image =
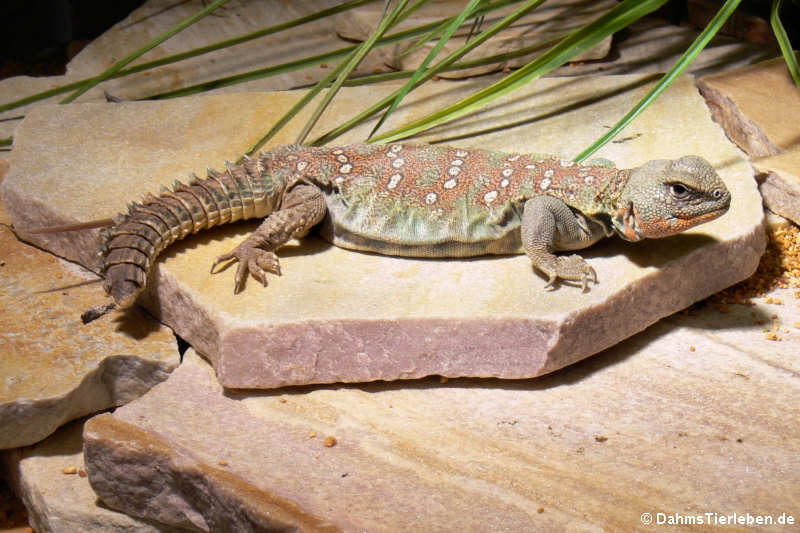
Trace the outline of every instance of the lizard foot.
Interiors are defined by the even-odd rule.
[[[554,268],[548,269],[547,273],[549,277],[548,281],[545,287],[553,290],[555,282],[559,279],[570,281],[580,281],[584,292],[588,291],[588,284],[590,280],[597,285],[597,278],[596,271],[579,255],[574,254],[567,256],[557,256],[555,263]]]
[[[281,272],[278,258],[273,252],[249,245],[245,242],[238,246],[232,251],[217,257],[211,267],[211,274],[219,272],[214,270],[219,264],[230,261],[223,269],[234,262],[239,262],[236,272],[234,294],[239,293],[244,286],[248,273],[264,285],[268,286],[267,272],[280,276]]]

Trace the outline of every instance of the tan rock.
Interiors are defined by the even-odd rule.
[[[180,361],[174,336],[170,330],[136,308],[127,314],[116,312],[106,320],[83,325],[79,316],[84,309],[104,303],[97,277],[81,268],[18,241],[7,227],[0,225],[0,274],[3,280],[3,289],[0,293],[0,383],[0,449],[29,445],[41,440],[70,420],[131,401],[168,376]]]
[[[152,291],[143,303],[213,363],[224,387],[274,387],[292,384],[408,378],[437,374],[452,377],[465,376],[530,377],[553,371],[610,346],[663,317],[752,274],[764,248],[763,213],[750,168],[713,123],[692,82],[685,78],[677,83],[614,143],[596,155],[633,167],[648,160],[697,153],[715,163],[733,194],[732,209],[725,217],[675,238],[629,245],[612,239],[586,252],[601,281],[586,294],[568,286],[549,293],[524,256],[460,260],[424,261],[344,251],[309,238],[280,252],[284,275],[272,278],[266,290],[251,281],[243,294],[232,295],[234,268],[212,277],[207,270],[214,257],[232,248],[255,224],[233,226],[207,232],[170,249],[156,267]],[[47,226],[109,217],[130,201],[180,176],[236,157],[262,135],[264,128],[299,96],[295,93],[212,96],[175,101],[78,106],[33,111],[21,126],[12,171],[3,186],[17,227]],[[610,77],[599,79],[544,79],[453,125],[437,128],[423,139],[514,152],[545,152],[571,157],[605,131],[649,87],[643,77]],[[418,117],[486,85],[482,82],[433,84],[413,96],[414,105],[404,106],[386,127]],[[97,231],[25,236],[38,245],[97,268]],[[358,88],[343,92],[325,118],[325,129],[388,89]],[[364,138],[370,123],[342,138],[342,143]],[[291,142],[293,132],[286,130],[275,144]]]
[[[536,45],[541,45],[541,49],[527,55],[507,60],[503,62],[461,70],[441,73],[440,77],[458,79],[525,65],[544,51],[554,39],[558,39],[597,18],[598,14],[614,6],[616,2],[605,0],[589,4],[581,0],[558,0],[545,4],[534,10],[466,55],[461,61],[469,61],[511,52]],[[351,40],[364,40],[372,34],[383,14],[383,4],[370,3],[336,17],[336,27],[341,37]],[[382,49],[378,52],[391,67],[401,70],[413,70],[418,68],[438,42],[438,37],[411,52],[410,47],[417,44],[415,39]],[[456,16],[467,5],[461,0],[439,0],[428,3],[399,24],[392,31],[401,31],[436,22],[444,18]],[[463,45],[476,34],[488,28],[521,6],[513,5],[487,14],[480,27],[473,31],[473,21],[469,20],[457,31],[444,47],[434,62],[445,57]],[[611,36],[577,56],[572,61],[585,61],[601,59],[608,55],[611,47]]]
[[[753,163],[754,167],[761,173],[759,188],[766,206],[772,211],[800,225],[800,147],[792,150],[773,156],[757,159]]]
[[[105,91],[119,98],[137,99],[239,74],[245,71],[295,61],[308,56],[339,49],[352,44],[339,39],[330,20],[320,20],[175,63],[105,82],[80,97],[79,102],[105,102]],[[205,4],[198,2],[175,3],[168,0],[149,0],[87,46],[69,62],[65,76],[37,77],[18,76],[0,81],[0,104],[98,75],[141,46],[204,8]],[[257,2],[229,2],[214,13],[193,24],[135,61],[137,65],[237,37],[285,22],[339,4],[336,0],[294,0],[290,2],[264,0]],[[223,87],[217,91],[283,90],[316,81],[326,74],[327,70],[315,65],[308,69],[285,72],[275,76],[254,80],[231,87]],[[0,139],[13,135],[19,121],[0,121]],[[25,114],[42,101],[0,114],[0,118],[8,118]],[[380,64],[369,61],[360,67],[370,73]],[[64,99],[69,92],[46,99],[46,103],[56,103]]]
[[[535,381],[452,380],[442,384],[439,379],[280,391],[276,393],[222,392],[211,367],[190,350],[170,379],[133,403],[88,421],[84,435],[87,469],[91,484],[105,504],[131,514],[200,531],[270,531],[281,528],[308,531],[515,531],[642,531],[641,514],[727,513],[734,509],[778,517],[792,507],[800,480],[800,418],[791,405],[798,397],[800,331],[778,342],[754,338],[752,312],[768,317],[775,306],[735,307],[728,315],[711,310],[694,317],[674,317],[596,357]],[[325,446],[329,436],[335,437],[336,446]]]
[[[133,531],[140,533],[174,532],[179,530],[171,527],[136,519],[101,505],[89,484],[85,469],[82,447],[83,420],[73,422],[60,429],[44,441],[33,446],[0,452],[0,463],[4,465],[15,491],[21,495],[27,509],[29,521],[37,532],[64,533],[99,533]]]
[[[727,71],[701,78],[698,83],[711,108],[714,119],[722,125],[729,138],[752,157],[762,157],[776,154],[800,145],[797,125],[800,121],[800,89],[793,83],[782,57],[756,64]]]

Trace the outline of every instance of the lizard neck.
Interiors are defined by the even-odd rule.
[[[619,169],[598,194],[599,203],[603,206],[603,211],[610,215],[607,230],[609,234],[615,233],[625,240],[635,242],[644,238],[637,225],[638,214],[634,203],[623,198],[623,192],[629,180],[631,172],[629,169]]]

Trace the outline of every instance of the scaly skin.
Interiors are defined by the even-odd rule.
[[[145,285],[149,271],[158,254],[174,241],[212,226],[252,218],[265,218],[258,230],[228,254],[219,257],[211,268],[228,261],[238,261],[235,289],[238,293],[249,274],[267,286],[267,273],[280,274],[279,263],[274,251],[291,239],[304,236],[321,221],[321,235],[337,246],[391,255],[426,257],[459,257],[489,254],[527,253],[535,267],[547,276],[549,288],[559,280],[580,282],[585,291],[589,281],[597,282],[595,271],[579,255],[557,256],[554,252],[581,249],[614,234],[631,241],[672,235],[722,215],[728,208],[731,195],[710,164],[698,156],[652,161],[636,169],[623,170],[601,165],[581,165],[552,158],[413,144],[377,145],[360,144],[336,148],[285,147],[229,167],[225,173],[210,172],[207,179],[196,179],[133,205],[106,233],[103,250],[106,288],[120,307],[131,306]]]

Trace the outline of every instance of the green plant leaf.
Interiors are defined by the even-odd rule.
[[[434,66],[426,70],[422,78],[414,85],[419,86],[433,77],[438,73],[453,65],[457,60],[524,15],[541,4],[545,0],[529,0],[520,7],[460,47]],[[389,106],[399,92],[399,89],[347,121],[313,141],[311,145],[318,146],[329,142],[357,125],[385,107]],[[481,15],[483,10],[479,10],[475,15]],[[501,3],[496,3],[495,6]]]
[[[115,64],[101,75],[91,79],[72,94],[63,100],[62,104],[69,103],[98,84],[112,77],[122,69],[126,65],[194,23],[200,20],[220,7],[230,0],[217,0],[204,9],[174,26],[131,54]]]
[[[421,119],[370,140],[374,142],[388,142],[408,137],[464,115],[522,86],[561,65],[596,44],[604,38],[664,4],[667,0],[624,0],[599,18],[570,34],[552,48],[525,66],[496,83],[454,104]]]
[[[796,86],[800,87],[800,69],[798,66],[798,61],[780,18],[780,11],[782,0],[773,0],[771,11],[770,22],[791,76]]]
[[[681,74],[716,34],[736,8],[741,0],[727,0],[701,33],[667,73],[661,79],[645,97],[639,102],[616,124],[607,132],[573,159],[577,162],[582,161],[597,151],[614,137],[643,111]]]
[[[284,114],[270,129],[267,133],[263,136],[247,151],[245,155],[252,155],[272,138],[293,118],[323,89],[329,85],[345,68],[349,62],[346,58],[334,69],[321,80]],[[377,42],[384,41],[383,44],[388,44],[397,40],[402,40],[413,34],[425,32],[434,25],[430,24],[423,28],[418,28],[390,36]],[[335,52],[344,54],[346,49],[348,58],[352,58],[358,51],[360,45],[356,45]],[[403,14],[395,22],[402,20],[408,14]],[[415,6],[422,4],[418,2]],[[414,5],[412,7],[408,9],[414,9]]]
[[[121,70],[112,75],[109,79],[122,77],[180,61],[239,44],[288,29],[297,27],[304,24],[345,11],[376,0],[351,0],[340,5],[326,9],[283,23],[275,25],[205,46],[136,65]],[[0,105],[0,112],[6,111],[49,98],[81,87],[88,82],[95,81],[99,77],[91,77],[35,94],[4,104]]]
[[[413,74],[409,81],[402,87],[389,107],[377,122],[369,136],[370,137],[374,136],[388,117],[397,107],[405,96],[413,89],[415,85],[422,77],[429,64],[432,62],[452,36],[463,23],[485,0],[470,0],[467,6],[454,18],[444,27],[442,35],[437,43]]]
[[[407,10],[405,8],[410,0],[399,0],[392,11],[386,14],[386,8],[377,27],[367,40],[360,44],[346,61],[344,68],[340,70],[335,80],[313,113],[311,118],[304,126],[295,143],[302,144],[324,111],[338,92],[344,81],[370,51],[374,48],[375,44],[383,35],[388,30],[427,2],[429,0],[419,0]],[[387,0],[386,7],[388,7],[390,0]]]

